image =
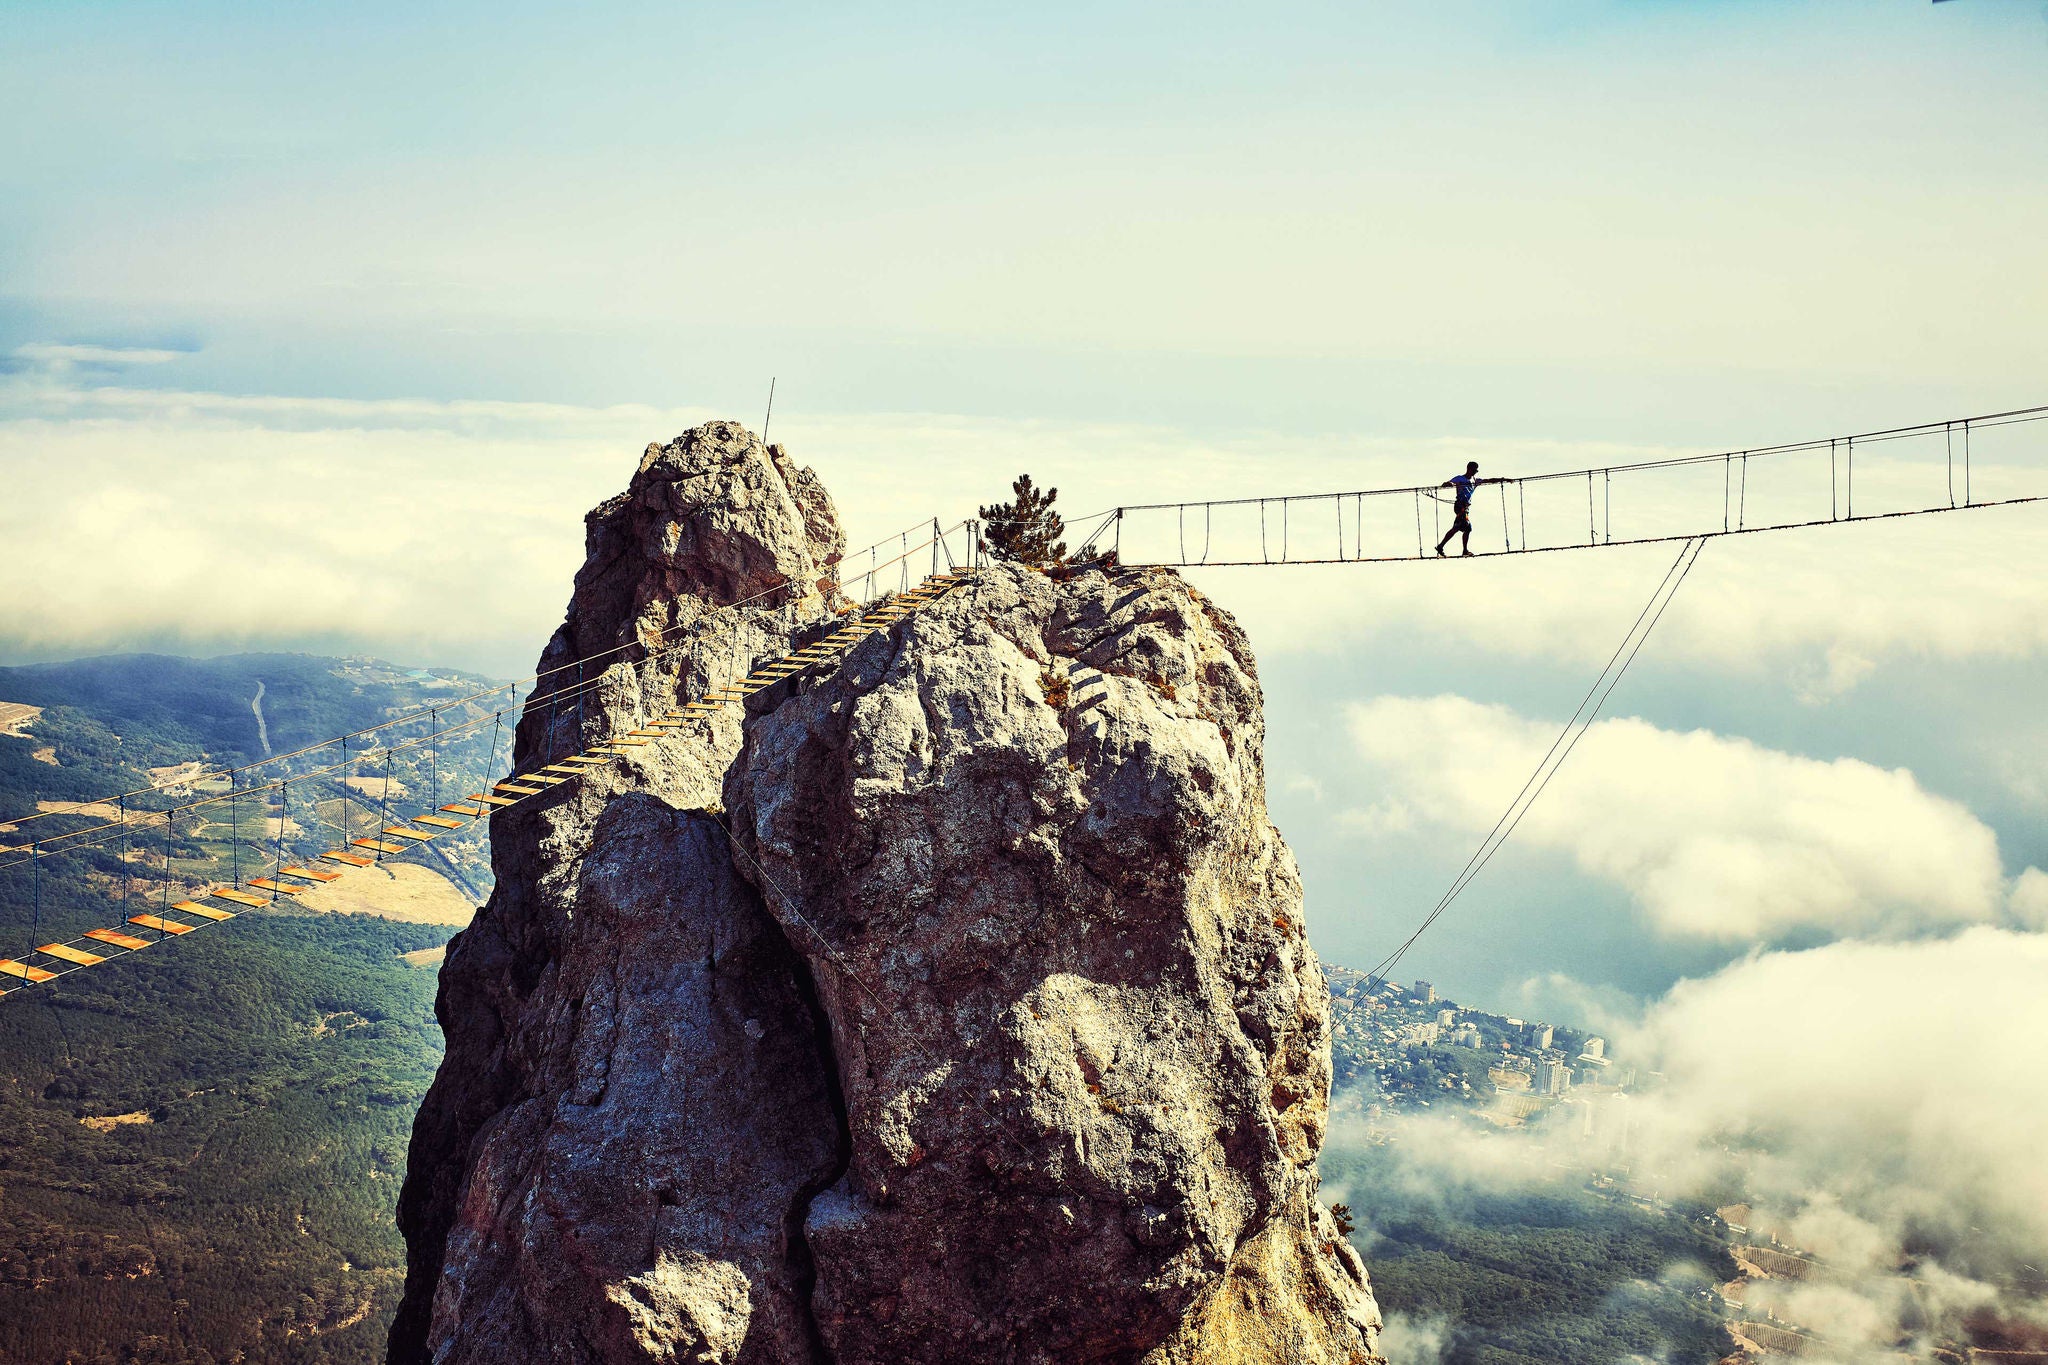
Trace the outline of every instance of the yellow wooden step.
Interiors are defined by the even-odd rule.
[[[281,870],[286,874],[323,883],[339,880],[341,874],[327,870],[298,866],[287,866]]]
[[[206,893],[207,896],[253,907],[261,907],[269,904],[268,900],[254,896],[234,888],[217,888]]]
[[[118,930],[103,928],[97,928],[84,931],[84,937],[132,951],[139,951],[149,946],[151,942]]]
[[[193,926],[169,920],[161,916],[140,915],[129,917],[128,922],[173,935],[181,935],[192,931]]]
[[[58,943],[42,945],[37,951],[52,957],[81,966],[95,965],[107,961],[105,957],[77,949]]]
[[[413,823],[446,829],[460,829],[465,828],[467,822],[458,820],[449,819],[443,816],[428,814],[421,814],[413,817]]]
[[[194,902],[177,902],[172,908],[191,915],[217,922],[235,917],[235,912],[226,911]]]

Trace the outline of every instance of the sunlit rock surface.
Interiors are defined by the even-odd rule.
[[[1256,666],[1236,624],[1171,573],[1083,572],[1062,581],[1003,565],[860,646],[837,669],[757,695],[746,717],[647,747],[606,774],[498,818],[498,892],[444,968],[442,1010],[450,1053],[419,1121],[402,1214],[413,1267],[391,1354],[394,1361],[948,1362],[1312,1365],[1373,1362],[1377,1315],[1359,1262],[1314,1198],[1329,1082],[1327,992],[1304,936],[1295,866],[1266,815]],[[629,495],[593,512],[590,559],[549,659],[566,659],[675,625],[714,637],[721,662],[815,637],[833,603],[804,593],[841,545],[823,490],[732,427],[717,425],[650,454]],[[632,726],[710,679],[699,662],[639,664],[634,650],[588,696],[568,748]],[[522,752],[548,744],[545,718],[528,718]],[[785,584],[733,613],[713,608]]]

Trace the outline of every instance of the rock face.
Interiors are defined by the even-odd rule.
[[[390,1340],[392,1361],[729,1360],[742,1339],[758,1360],[808,1360],[807,1274],[785,1224],[811,1190],[836,1178],[842,1137],[797,958],[721,849],[725,832],[705,814],[741,746],[741,720],[731,710],[492,820],[496,891],[443,963],[437,1009],[448,1043],[443,1067],[417,1118],[398,1218],[409,1244],[408,1286]],[[626,492],[589,513],[587,551],[564,623],[547,646],[514,753],[521,771],[627,730],[745,669],[827,609],[813,589],[843,545],[830,501],[818,483],[733,423],[714,423],[647,451]]]
[[[439,1005],[450,1051],[418,1123],[401,1216],[412,1260],[392,1361],[716,1362],[720,1365],[1066,1365],[1366,1365],[1378,1323],[1361,1264],[1314,1198],[1329,1079],[1327,995],[1303,926],[1296,869],[1264,809],[1261,701],[1249,646],[1235,624],[1170,572],[1089,572],[1061,581],[998,565],[854,651],[839,670],[756,695],[745,720],[644,748],[603,776],[497,818],[498,892],[449,952]],[[590,560],[544,666],[680,625],[668,639],[718,642],[644,663],[628,648],[572,718],[532,713],[519,742],[535,760],[628,727],[744,654],[811,638],[832,602],[805,593],[841,542],[822,489],[722,423],[651,450],[629,493],[591,514]]]

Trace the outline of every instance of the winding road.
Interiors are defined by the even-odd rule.
[[[256,692],[250,704],[258,727],[260,741],[264,756],[271,756],[273,751],[267,733],[267,725],[262,709],[261,704],[265,691],[265,684],[258,678]]]

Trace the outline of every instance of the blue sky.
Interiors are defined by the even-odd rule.
[[[2048,298],[2048,21],[2034,0],[1947,4],[1052,5],[994,13],[930,6],[9,4],[0,18],[0,459],[10,483],[0,657],[16,660],[119,649],[359,648],[410,661],[521,671],[560,614],[583,509],[619,485],[641,445],[714,414],[758,421],[770,376],[779,379],[775,433],[828,479],[858,541],[924,514],[960,515],[1027,467],[1065,488],[1068,505],[1405,482],[1451,473],[1468,453],[1511,472],[1826,434],[2039,402]],[[1785,777],[1874,791],[1856,764],[1897,771],[1995,833],[2004,878],[2042,863],[2044,723],[2028,711],[2048,645],[2048,574],[2034,521],[1988,512],[1968,527],[1904,528],[1771,545],[1717,546],[1613,706],[1671,736],[1710,731],[1709,770],[1744,774],[1745,744],[1826,767]],[[1482,767],[1448,734],[1436,764],[1358,741],[1354,717],[1456,697],[1541,725],[1560,718],[1663,567],[1654,553],[1617,552],[1551,566],[1211,575],[1203,583],[1251,626],[1273,703],[1274,810],[1303,859],[1319,944],[1337,961],[1366,962],[1432,899],[1484,827],[1453,780]],[[1621,1007],[1741,956],[1750,944],[1701,934],[1657,891],[1658,848],[1593,848],[1562,837],[1510,850],[1410,964],[1454,992],[1558,1012],[1592,999]],[[1876,931],[1821,899],[1772,924],[1767,946]],[[195,529],[260,526],[280,508],[327,510],[264,546]],[[1885,819],[1941,823],[1938,808],[1892,791]],[[2007,473],[2048,478],[2039,448],[2013,447]],[[1949,933],[1954,907],[1884,933]],[[2004,924],[2022,912],[1985,901],[1972,916]],[[1966,831],[1924,859],[1965,858]]]

